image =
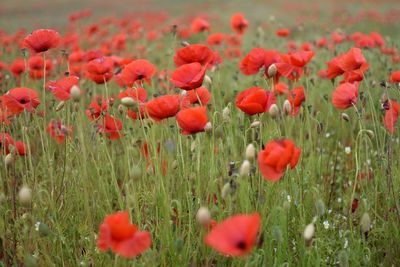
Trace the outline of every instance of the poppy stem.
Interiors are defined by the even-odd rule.
[[[46,112],[46,81],[46,52],[43,52],[43,62],[44,60],[43,69],[43,99],[44,113],[43,115],[44,121],[45,124]]]

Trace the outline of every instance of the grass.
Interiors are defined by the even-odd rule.
[[[46,117],[40,117],[25,113],[16,118],[8,128],[1,128],[0,132],[9,132],[17,140],[22,140],[29,145],[30,155],[18,159],[7,169],[3,160],[0,164],[1,185],[0,226],[0,265],[7,266],[4,255],[13,258],[13,266],[19,265],[33,254],[39,266],[339,266],[399,266],[400,243],[399,214],[393,207],[399,204],[399,134],[389,135],[382,122],[383,116],[379,99],[384,90],[379,85],[379,81],[388,79],[389,69],[399,68],[376,49],[362,50],[371,67],[361,84],[358,111],[351,109],[345,111],[350,118],[349,122],[342,120],[340,111],[331,105],[331,93],[338,83],[318,78],[317,71],[326,67],[325,62],[335,57],[331,51],[320,49],[307,68],[310,74],[289,86],[304,85],[307,100],[296,117],[283,116],[273,119],[267,114],[249,117],[235,107],[234,100],[238,92],[256,84],[269,90],[271,82],[258,76],[247,77],[239,73],[239,60],[227,60],[214,72],[207,72],[213,83],[207,87],[213,95],[207,114],[213,126],[212,131],[191,136],[182,136],[174,118],[158,123],[128,119],[118,113],[118,99],[109,111],[124,121],[124,138],[117,141],[110,141],[97,134],[95,124],[89,121],[84,111],[96,94],[106,95],[105,85],[96,85],[89,80],[81,79],[80,88],[86,93],[80,102],[67,101],[62,111],[54,111],[58,103],[51,94],[42,95],[42,80],[36,81],[23,77],[22,84],[41,93],[42,102],[46,96]],[[220,221],[234,214],[260,212],[261,226],[258,242],[250,256],[243,258],[223,257],[204,244],[203,239],[207,231],[198,225],[194,216],[201,206],[208,206],[214,219]],[[106,215],[119,210],[129,210],[133,223],[152,234],[153,246],[137,259],[128,260],[98,251],[96,241],[99,226]],[[281,182],[273,183],[264,180],[258,170],[256,159],[251,162],[254,168],[250,176],[242,177],[236,173],[245,157],[246,146],[252,142],[258,152],[267,141],[283,137],[291,138],[303,151],[297,168],[287,171]],[[173,51],[179,47],[179,40],[168,34],[155,43],[140,42],[148,46],[147,59],[155,63],[158,69],[173,69]],[[243,48],[245,52],[257,46],[286,50],[285,42],[265,31],[261,36],[253,29],[245,35]],[[44,127],[51,118],[59,118],[67,125],[73,125],[73,134],[62,146],[55,143],[46,132]],[[395,42],[396,25],[384,25],[368,22],[371,26],[349,26],[348,34],[361,27],[367,32],[383,28],[384,34],[392,38],[394,47],[400,44]],[[17,203],[13,209],[13,196],[23,184],[29,186],[33,194],[32,203],[27,206]],[[310,40],[324,34],[316,25],[306,24],[303,32],[298,32],[292,37],[297,40]],[[312,246],[306,246],[303,237],[304,228],[315,219],[315,239]],[[367,212],[371,218],[372,228],[367,237],[360,230],[360,219]],[[149,152],[154,166],[150,168],[140,150],[143,143],[149,144]],[[155,80],[152,86],[145,85],[149,95],[166,93],[158,90],[158,84]],[[21,52],[14,48],[12,53],[4,53],[1,60],[10,62]],[[2,92],[17,86],[15,80],[11,78],[2,83]],[[114,81],[107,84],[108,94],[116,94],[120,91]],[[67,67],[66,62],[56,67],[55,75],[46,79],[58,77]],[[347,51],[353,44],[348,43],[337,46],[337,54]],[[390,98],[399,100],[399,90],[388,88]],[[362,173],[373,172],[373,178],[360,181],[357,177]],[[227,106],[230,110],[230,121],[223,120],[222,112]],[[352,214],[351,207],[354,198],[359,199],[359,208]],[[230,182],[230,191],[223,199],[221,190]],[[200,34],[189,41],[193,43],[205,40]],[[249,125],[255,120],[261,121],[261,126],[253,128]],[[167,171],[164,176],[161,164],[164,159],[167,163]],[[59,58],[61,52],[56,49],[51,56]],[[130,42],[127,50],[134,50],[135,42]],[[282,107],[284,97],[278,98],[278,106]],[[345,147],[351,147],[351,153],[345,153]],[[233,174],[229,175],[231,161]],[[43,110],[43,103],[38,109]]]

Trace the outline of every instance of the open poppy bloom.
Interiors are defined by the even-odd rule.
[[[328,66],[327,72],[327,76],[329,79],[333,79],[338,76],[344,74],[345,81],[348,82],[360,81],[363,79],[363,75],[369,67],[368,63],[362,54],[361,49],[357,48],[351,48],[348,52],[342,54],[337,57],[326,63]]]
[[[109,115],[105,115],[102,122],[103,123],[98,125],[98,132],[104,134],[107,138],[111,140],[115,140],[120,138],[123,136],[122,135],[121,131],[123,126],[122,121]]]
[[[297,81],[303,73],[304,71],[303,69],[306,64],[312,59],[315,53],[312,51],[301,51],[299,52],[295,52],[285,55],[287,54],[282,54],[280,55],[281,59],[281,61],[277,63],[276,64],[277,70],[279,74],[280,75],[285,77],[292,81]]]
[[[356,104],[357,102],[358,91],[359,85],[358,83],[346,83],[348,82],[340,84],[338,87],[336,87],[332,94],[332,102],[335,107],[339,109],[346,109]]]
[[[185,135],[193,134],[195,133],[204,131],[204,129],[208,121],[207,115],[207,111],[206,107],[196,107],[192,108],[189,108],[181,110],[176,116],[176,121],[177,119],[178,124],[182,129],[182,134]]]
[[[386,127],[389,131],[392,134],[396,132],[396,130],[395,126],[398,120],[400,109],[400,104],[392,100],[390,100],[389,103],[389,108],[386,110],[384,119],[384,123]]]
[[[249,254],[252,250],[254,246],[260,226],[260,215],[257,213],[249,215],[235,215],[214,226],[204,239],[206,244],[224,255],[233,256],[244,256]]]
[[[187,64],[197,62],[204,66],[212,61],[214,57],[214,54],[212,50],[206,46],[201,44],[194,44],[178,49],[174,57],[174,62],[177,67]]]
[[[210,101],[211,97],[211,95],[207,88],[203,86],[193,90],[187,91],[184,97],[183,98],[182,102],[185,102],[185,100],[188,100],[190,104],[195,104],[197,103],[201,105],[205,105]]]
[[[35,52],[36,53],[45,52],[50,49],[53,48],[57,47],[61,41],[61,38],[59,34],[55,30],[49,29],[40,29],[33,31],[30,35],[26,36],[23,42],[23,46],[28,48]]]
[[[176,115],[180,109],[181,103],[181,99],[180,95],[165,95],[153,99],[149,101],[145,104],[145,110],[151,118],[155,120],[155,121],[159,121]]]
[[[6,93],[2,97],[2,102],[6,110],[12,114],[17,115],[21,113],[25,110],[29,112],[33,112],[40,103],[39,94],[35,90],[28,88],[22,87],[11,89]]]
[[[137,82],[141,83],[144,81],[151,85],[151,79],[156,72],[156,69],[154,65],[147,60],[143,59],[138,59],[126,65],[123,69],[119,75],[119,79],[127,86],[132,86]]]
[[[260,169],[261,174],[268,180],[274,182],[278,181],[283,176],[288,165],[293,169],[297,164],[301,153],[301,149],[295,146],[294,142],[288,139],[283,139],[279,140],[273,140],[266,144],[265,148],[258,153],[258,165]]]
[[[77,76],[68,76],[55,81],[50,81],[46,84],[46,88],[51,91],[51,92],[58,100],[63,101],[69,100],[71,96],[70,95],[71,88],[75,85],[78,85],[79,79]]]
[[[236,13],[232,15],[231,20],[231,29],[239,34],[243,34],[244,32],[247,28],[249,24],[247,20],[245,19],[243,14],[239,13]]]
[[[399,71],[395,71],[391,73],[390,78],[390,82],[393,83],[400,83],[400,69]]]
[[[199,62],[195,62],[193,63],[186,64],[177,68],[171,75],[171,81],[174,86],[184,90],[190,90],[195,89],[201,86],[203,82],[205,76],[206,66],[203,67]]]
[[[245,90],[238,94],[236,98],[236,106],[245,113],[249,115],[253,115],[261,113],[267,112],[272,104],[276,103],[276,99],[273,93],[269,91],[263,89],[259,87],[252,87]]]
[[[293,90],[289,92],[288,97],[288,99],[291,105],[291,111],[290,115],[294,116],[297,115],[303,102],[306,100],[303,86],[298,86],[293,89]]]
[[[128,258],[133,258],[141,254],[151,247],[151,237],[149,232],[143,231],[139,231],[136,225],[129,223],[129,216],[128,212],[118,212],[113,214],[108,215],[100,226],[100,230],[97,245],[100,251],[104,252],[110,249],[116,254]]]
[[[66,136],[67,136],[72,133],[72,127],[63,125],[61,121],[62,120],[52,120],[48,125],[46,130],[53,138],[57,143],[62,144],[65,140]]]
[[[266,50],[262,48],[253,48],[245,57],[240,64],[240,68],[241,72],[245,75],[253,75],[259,72],[261,68],[264,68],[265,75],[270,78],[268,75],[268,69],[271,65],[280,61],[279,51],[273,50]]]
[[[93,81],[98,84],[102,84],[109,80],[113,77],[113,66],[114,64],[113,60],[109,57],[100,57],[90,61],[90,62],[86,64],[86,76]]]

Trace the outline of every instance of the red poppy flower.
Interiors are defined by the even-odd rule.
[[[239,34],[243,34],[244,32],[247,28],[249,24],[247,20],[245,19],[243,14],[239,13],[236,13],[232,15],[231,20],[231,29]]]
[[[105,115],[102,122],[103,123],[98,125],[98,132],[104,134],[107,138],[111,140],[115,140],[120,138],[123,136],[122,135],[121,131],[123,126],[122,121],[109,115]]]
[[[280,30],[279,28],[276,32],[276,35],[279,37],[286,37],[290,35],[290,30],[286,28],[282,28]]]
[[[286,84],[282,82],[275,84],[273,88],[273,91],[275,95],[282,95],[288,93],[289,86]]]
[[[233,256],[244,256],[248,254],[252,251],[260,226],[260,215],[257,213],[249,215],[235,215],[214,226],[205,238],[205,243],[224,255]]]
[[[305,94],[303,86],[298,86],[293,89],[293,90],[289,92],[288,97],[288,99],[291,105],[291,111],[290,115],[294,116],[297,115],[303,102],[305,101]]]
[[[272,64],[276,63],[280,60],[279,53],[274,50],[266,50],[262,48],[253,48],[245,57],[241,62],[240,67],[241,72],[246,75],[253,75],[258,73],[263,66],[266,75],[268,78],[268,69]]]
[[[100,57],[90,61],[90,62],[86,64],[86,76],[93,81],[98,84],[100,84],[104,83],[112,78],[113,74],[113,67],[114,63],[112,59],[109,57]]]
[[[147,92],[144,88],[138,87],[140,88],[129,88],[119,94],[118,97],[120,99],[127,97],[131,97],[134,101],[138,102],[143,103],[146,101],[147,97]]]
[[[138,59],[126,65],[123,69],[119,75],[119,77],[126,86],[133,86],[136,82],[140,82],[141,83],[144,81],[151,85],[151,79],[156,72],[156,69],[154,65],[147,60],[143,59]]]
[[[303,68],[307,63],[311,60],[315,53],[312,51],[299,51],[301,52],[296,52],[288,54],[289,55],[283,54],[280,55],[281,59],[281,62],[276,63],[277,70],[279,74],[280,75],[285,77],[292,81],[297,81],[301,76],[304,71]]]
[[[104,252],[110,249],[118,255],[128,258],[133,258],[141,254],[151,246],[151,237],[149,232],[139,231],[137,227],[129,222],[129,216],[128,212],[119,212],[106,216],[104,222],[100,226],[100,230],[97,245],[100,250]]]
[[[212,50],[206,46],[201,44],[194,44],[181,48],[177,50],[175,55],[174,58],[175,65],[178,67],[187,64],[197,62],[204,66],[211,62],[214,58],[214,54]]]
[[[104,99],[100,96],[97,96],[93,101],[90,105],[89,103],[88,109],[86,109],[86,113],[90,121],[98,119],[101,115],[105,115],[105,113],[107,113],[109,106],[110,99]]]
[[[206,107],[195,107],[193,108],[189,108],[181,110],[176,116],[176,121],[177,119],[178,124],[182,129],[182,134],[184,135],[193,134],[195,133],[204,131],[204,129],[208,121],[207,115],[206,112],[207,112]]]
[[[171,117],[175,116],[178,112],[180,108],[181,103],[181,99],[180,95],[165,95],[153,99],[149,101],[145,104],[145,109],[149,116],[156,121],[158,121]]]
[[[356,104],[357,102],[358,91],[359,85],[358,83],[346,83],[348,82],[340,84],[333,92],[332,95],[332,102],[335,107],[339,109],[346,109]]]
[[[363,75],[369,66],[361,52],[360,48],[352,48],[347,52],[338,56],[325,64],[328,64],[327,75],[329,79],[333,79],[341,74],[345,74],[345,81],[351,82],[358,81],[362,80]]]
[[[28,59],[29,74],[31,78],[36,79],[41,79],[45,76],[43,75],[49,76],[49,73],[52,69],[52,64],[50,60],[48,58],[46,61],[46,66],[44,66],[45,62],[42,56],[33,56]]]
[[[208,21],[202,18],[198,17],[192,21],[191,27],[191,31],[194,33],[197,33],[206,31],[210,31],[210,25]]]
[[[171,75],[171,82],[174,86],[184,90],[190,90],[195,89],[201,86],[203,82],[205,75],[207,65],[203,67],[199,62],[195,62],[188,64],[182,65],[175,70]]]
[[[63,125],[61,121],[62,120],[52,120],[48,125],[46,130],[53,138],[57,143],[62,144],[65,140],[66,136],[70,135],[72,132],[72,127]]]
[[[26,36],[23,42],[23,46],[28,48],[37,53],[44,52],[52,48],[54,48],[58,46],[61,41],[61,38],[59,34],[55,31],[51,29],[41,29],[33,31],[30,35]]]
[[[387,109],[385,113],[384,122],[386,127],[389,131],[392,134],[396,132],[396,130],[395,126],[397,123],[399,115],[400,109],[400,104],[392,100],[390,100],[389,103],[389,109]]]
[[[390,78],[390,82],[393,83],[400,83],[400,69],[399,71],[395,71],[391,73]]]
[[[211,98],[211,94],[210,93],[206,87],[200,87],[198,88],[193,90],[187,91],[182,101],[183,102],[185,102],[186,99],[190,104],[195,104],[197,103],[201,105],[205,105],[209,102]]]
[[[272,104],[276,103],[275,97],[273,93],[263,89],[259,87],[251,87],[241,92],[236,98],[236,106],[241,110],[247,114],[252,115],[267,112]]]
[[[301,153],[301,150],[295,146],[294,142],[288,139],[282,139],[280,140],[275,140],[271,141],[267,144],[264,149],[259,152],[258,157],[258,165],[260,169],[261,174],[268,180],[274,182],[278,181],[283,176],[286,169],[289,164],[292,170],[297,164]]]
[[[28,150],[26,144],[24,142],[20,141],[16,141],[14,145],[15,145],[16,151],[18,154],[18,155],[22,156],[26,156],[28,154]]]
[[[78,85],[79,79],[77,76],[68,76],[55,81],[50,81],[46,84],[46,88],[51,91],[51,92],[58,100],[63,101],[69,100],[71,96],[70,95],[71,88],[75,85]]]
[[[25,70],[25,64],[24,59],[20,58],[16,59],[15,59],[10,66],[10,70],[12,74],[16,77],[19,77]]]
[[[14,145],[14,141],[10,134],[6,133],[0,133],[0,154],[9,154],[10,152],[10,145]]]
[[[15,88],[10,90],[2,96],[2,100],[3,104],[7,111],[11,112],[11,113],[16,115],[22,113],[25,109],[29,112],[33,112],[38,105],[40,104],[39,95],[35,90],[29,88],[21,87],[19,88]]]
[[[209,44],[211,46],[216,46],[221,45],[226,37],[227,36],[223,33],[214,33],[209,35],[206,40],[207,44]]]

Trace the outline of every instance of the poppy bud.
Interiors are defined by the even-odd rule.
[[[275,76],[277,72],[277,68],[275,64],[271,64],[268,68],[267,72],[269,77],[275,77]]]
[[[79,87],[77,85],[73,85],[71,88],[70,93],[71,98],[75,101],[79,101],[81,96],[81,91]]]
[[[366,130],[367,135],[372,139],[374,138],[374,132],[371,130]]]
[[[250,127],[252,128],[256,128],[260,126],[261,124],[261,122],[259,121],[255,121],[251,123]]]
[[[19,197],[19,201],[24,205],[29,205],[31,203],[32,197],[32,192],[30,188],[26,186],[22,186],[20,190],[19,191],[18,195]]]
[[[371,219],[368,213],[366,211],[362,216],[360,221],[360,225],[361,231],[367,238],[369,232],[371,229],[372,228],[371,223]]]
[[[285,100],[283,104],[283,110],[285,114],[289,114],[290,113],[292,109],[291,104],[289,101],[290,100]]]
[[[65,103],[66,102],[62,101],[61,102],[60,101],[56,107],[56,111],[59,111],[64,107]]]
[[[316,203],[316,208],[318,217],[319,216],[323,216],[325,212],[325,206],[323,200],[319,199]]]
[[[4,160],[5,164],[6,168],[7,167],[11,166],[12,163],[13,165],[15,158],[13,153],[10,153],[6,155]]]
[[[348,255],[347,254],[345,250],[343,250],[339,252],[338,257],[339,266],[342,267],[348,267],[349,265]]]
[[[382,103],[384,103],[388,101],[388,97],[387,93],[383,93],[381,96],[381,99],[380,99]]]
[[[225,122],[229,122],[230,120],[230,109],[229,107],[225,107],[222,112],[222,117]]]
[[[184,48],[185,47],[190,46],[190,43],[186,41],[182,41],[181,44]]]
[[[277,105],[276,104],[272,104],[269,109],[269,111],[268,111],[272,118],[276,118],[279,114],[279,109]]]
[[[249,175],[250,172],[251,164],[248,160],[244,160],[240,168],[239,172],[240,176],[245,176]]]
[[[342,119],[348,122],[350,121],[350,116],[349,118],[348,114],[344,113],[341,114]]]
[[[351,152],[351,147],[345,147],[345,153],[349,155]]]
[[[231,185],[229,182],[227,183],[223,186],[221,194],[223,199],[225,199],[231,192]]]
[[[312,245],[315,233],[315,226],[312,222],[305,227],[303,235],[305,242],[306,246],[309,247]]]
[[[205,226],[209,225],[211,218],[210,212],[208,208],[206,207],[200,207],[197,212],[196,217],[198,223],[204,226]]]
[[[249,144],[246,148],[245,157],[247,160],[251,160],[255,158],[255,154],[256,154],[255,148],[253,144]]]
[[[211,132],[212,130],[212,126],[211,122],[207,122],[204,128],[205,131],[207,132]]]
[[[122,115],[124,112],[124,107],[121,103],[119,106],[118,104],[118,112]]]
[[[205,85],[206,84],[210,86],[212,85],[212,81],[211,77],[210,77],[207,75],[205,75],[204,78]]]
[[[121,100],[121,104],[127,107],[131,107],[135,105],[135,102],[133,98],[131,97],[123,97]]]

